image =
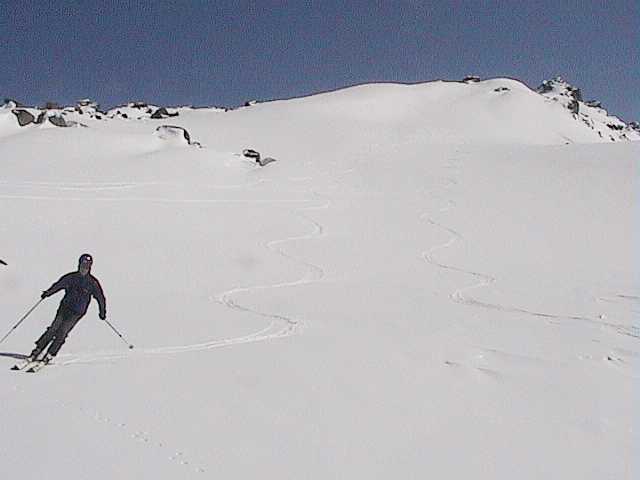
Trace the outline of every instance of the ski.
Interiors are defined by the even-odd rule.
[[[28,359],[22,360],[24,361],[19,362],[11,367],[11,370],[16,371],[23,370],[28,367],[31,363],[35,363]]]
[[[25,371],[28,373],[35,373],[42,369],[43,368],[48,365],[48,363],[43,361],[33,361],[35,362],[31,362],[30,367]]]

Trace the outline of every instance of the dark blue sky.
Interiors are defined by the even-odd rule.
[[[414,82],[441,79],[460,79],[469,73],[485,77],[506,76],[518,78],[532,87],[558,74],[582,89],[585,99],[602,100],[606,109],[626,120],[640,120],[640,1],[616,1],[420,1],[414,0],[370,1],[196,1],[57,1],[1,0],[0,11],[0,97],[8,97],[37,105],[49,100],[66,104],[87,96],[107,107],[135,99],[170,105],[183,104],[236,106],[250,99],[288,98],[365,82],[382,81]]]

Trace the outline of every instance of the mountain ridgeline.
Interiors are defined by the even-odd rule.
[[[252,101],[237,109],[214,107],[172,107],[133,102],[104,111],[93,101],[84,99],[71,106],[63,106],[50,102],[41,107],[26,106],[14,100],[6,99],[0,110],[0,136],[17,130],[48,127],[90,127],[112,121],[173,122],[187,112],[200,111],[232,114],[241,110],[266,108],[284,103],[290,104],[294,112],[300,104],[317,112],[319,105],[325,114],[328,108],[336,121],[341,117],[362,122],[362,128],[366,129],[369,122],[382,118],[401,129],[411,117],[411,128],[418,127],[436,143],[486,141],[490,143],[520,143],[519,139],[526,138],[526,143],[590,143],[640,140],[640,124],[636,122],[627,123],[608,113],[598,101],[585,101],[580,90],[559,77],[545,81],[534,91],[519,81],[505,78],[484,80],[471,76],[459,81],[438,81],[408,85],[387,83],[365,84],[293,99],[264,102]],[[535,130],[542,124],[545,130],[538,140]],[[529,134],[511,135],[513,129]],[[420,115],[412,117],[419,110]]]

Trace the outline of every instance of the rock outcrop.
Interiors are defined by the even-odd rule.
[[[537,88],[537,92],[552,102],[557,103],[568,110],[574,118],[597,132],[600,137],[611,141],[628,140],[640,140],[640,136],[637,131],[615,116],[609,115],[600,102],[593,100],[584,102],[581,90],[565,81],[562,77],[559,76],[551,80],[546,80]]]
[[[30,124],[35,122],[36,118],[33,114],[26,110],[17,108],[15,108],[10,111],[16,116],[19,126],[23,127]]]

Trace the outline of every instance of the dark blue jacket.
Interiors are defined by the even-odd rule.
[[[99,305],[99,312],[101,316],[106,316],[106,300],[101,286],[98,280],[89,273],[84,276],[77,271],[64,275],[47,290],[43,294],[47,297],[52,295],[61,290],[65,289],[65,295],[62,300],[60,306],[68,309],[80,315],[85,315],[92,296],[96,299]]]

